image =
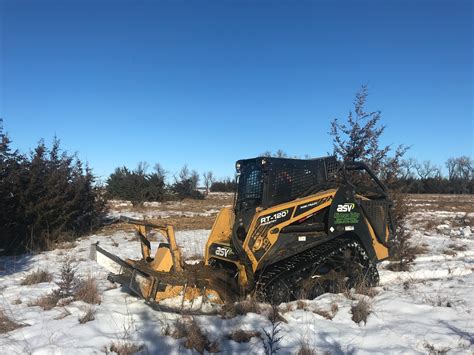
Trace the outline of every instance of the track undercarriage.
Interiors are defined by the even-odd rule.
[[[302,298],[312,299],[326,292],[339,292],[358,285],[375,286],[379,280],[377,269],[370,261],[365,251],[358,242],[350,239],[335,239],[280,262],[262,271],[258,279],[257,291],[264,300],[274,303],[280,303]]]

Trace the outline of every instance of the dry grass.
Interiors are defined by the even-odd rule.
[[[201,329],[201,328],[194,318],[183,318],[177,320],[174,325],[172,330],[168,325],[164,332],[164,335],[172,336],[173,338],[178,339],[185,338],[184,346],[189,349],[193,349],[202,354],[206,351],[210,353],[220,352],[219,347],[217,342],[210,342],[207,336]]]
[[[308,342],[302,342],[300,345],[300,346],[295,354],[296,355],[316,355],[316,351],[310,347],[307,343]]]
[[[24,325],[17,323],[8,317],[3,310],[0,309],[0,334],[3,334],[14,330],[24,326]]]
[[[417,244],[419,245],[414,245],[410,246],[411,248],[411,252],[416,255],[420,255],[428,253],[429,249],[427,244]]]
[[[157,224],[162,225],[162,224],[171,225],[177,230],[186,230],[207,229],[211,229],[216,217],[215,215],[213,216],[195,216],[191,217],[183,216],[171,216],[167,218],[147,218],[147,221]],[[134,233],[135,231],[134,227],[124,223],[119,223],[103,227],[101,230],[101,235],[111,235],[119,231],[124,231]],[[135,240],[137,236],[135,236],[129,240]],[[153,241],[154,237],[151,237],[150,241]]]
[[[461,245],[451,244],[449,245],[448,246],[448,247],[455,251],[460,251],[462,252],[467,250],[467,245]]]
[[[419,223],[420,227],[425,230],[428,231],[434,231],[436,228],[440,223],[441,222],[435,219],[428,219],[430,220],[420,221]]]
[[[61,298],[58,294],[57,292],[51,292],[53,293],[46,294],[42,296],[33,302],[28,305],[33,306],[38,306],[42,308],[44,309],[42,310],[49,310],[55,307],[60,299]]]
[[[296,309],[299,310],[307,310],[307,302],[306,302],[303,300],[298,300],[296,303]]]
[[[418,211],[422,209],[426,211],[438,211],[442,210],[456,212],[474,213],[474,195],[459,195],[437,194],[409,194],[410,207],[409,205],[410,212]]]
[[[437,348],[433,345],[429,343],[425,343],[423,347],[427,350],[429,355],[443,355],[447,353],[451,349],[447,347],[439,348],[439,349]]]
[[[82,324],[86,323],[87,322],[92,321],[95,319],[95,315],[96,311],[93,307],[88,307],[84,314],[79,318],[79,323]]]
[[[71,249],[75,247],[76,246],[76,242],[72,241],[63,241],[61,242],[60,242],[55,245],[55,249],[63,249],[61,250]]]
[[[232,340],[239,343],[247,343],[252,339],[250,338],[256,337],[261,338],[261,333],[257,331],[248,331],[240,329],[239,329],[235,331],[234,331],[230,334],[227,337]]]
[[[233,194],[222,195],[209,197],[203,200],[196,200],[186,199],[182,201],[173,201],[163,202],[156,207],[148,206],[133,206],[114,207],[115,202],[110,204],[113,210],[121,212],[130,211],[139,213],[143,213],[157,211],[182,211],[198,213],[203,213],[210,210],[219,210],[225,206],[233,205]],[[191,217],[181,216],[171,216],[167,218],[154,218],[148,220],[158,224],[171,224],[178,230],[211,229],[215,219],[216,215],[210,216],[195,216]],[[132,227],[123,223],[118,223],[103,227],[101,233],[106,235],[110,235],[116,232],[125,230],[130,231],[134,230]]]
[[[89,275],[86,279],[81,281],[78,286],[75,292],[74,296],[76,300],[81,300],[87,303],[92,304],[100,304],[101,300],[98,289],[96,281],[93,277]]]
[[[209,351],[213,349],[215,353],[217,349],[215,344],[211,344],[206,335],[202,331],[200,327],[195,320],[187,327],[186,339],[184,344],[186,348],[190,349],[194,349],[200,353],[203,354],[205,350]]]
[[[373,287],[367,286],[367,284],[365,283],[358,283],[355,287],[355,293],[365,295],[371,298],[375,297],[379,292]]]
[[[40,283],[45,282],[51,282],[53,278],[52,274],[45,270],[41,269],[37,269],[37,270],[30,273],[26,275],[24,279],[21,281],[21,285],[31,285]]]
[[[248,313],[253,313],[260,314],[262,313],[262,309],[255,297],[248,297],[241,301],[236,302],[232,303],[226,303],[221,309],[220,313],[222,318],[232,318],[238,315],[244,315]]]
[[[334,316],[331,312],[321,309],[317,309],[313,311],[314,313],[319,315],[329,320],[332,320]]]
[[[109,353],[109,351],[115,353],[119,355],[132,355],[140,351],[144,350],[144,345],[137,345],[131,342],[127,341],[121,341],[119,342],[113,342],[109,347],[109,349],[106,349],[106,353]]]
[[[314,313],[319,315],[329,320],[332,320],[337,313],[339,309],[338,304],[333,301],[331,304],[330,310],[329,311],[322,309],[317,309],[313,311]]]
[[[283,313],[285,313],[293,311],[293,308],[291,303],[285,303],[284,306],[280,305],[280,308]]]
[[[450,256],[456,256],[457,254],[456,252],[450,249],[445,249],[443,252],[443,254]]]
[[[355,323],[359,324],[364,321],[364,326],[367,322],[367,319],[371,312],[371,306],[368,302],[364,300],[361,300],[351,307],[352,319]]]

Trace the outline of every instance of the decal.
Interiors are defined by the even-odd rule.
[[[355,207],[355,203],[345,203],[343,204],[339,204],[337,207],[336,211],[342,213],[348,212],[346,213],[348,213],[352,211]]]
[[[237,256],[234,251],[230,246],[221,245],[217,244],[212,244],[210,248],[210,253],[213,255],[231,260],[238,260]]]
[[[337,212],[335,213],[334,214],[334,224],[357,224],[359,221],[360,213],[356,212],[345,212],[343,213]]]
[[[279,220],[280,219],[285,218],[288,214],[288,209],[286,210],[280,211],[275,213],[271,215],[264,216],[260,218],[260,225],[262,226],[270,224],[275,222]]]
[[[218,256],[227,257],[229,253],[230,254],[233,254],[233,252],[230,248],[226,247],[217,247],[215,251],[215,255]]]
[[[304,204],[296,206],[296,210],[294,215],[295,217],[320,205],[324,203],[332,200],[332,196],[308,202]]]
[[[357,224],[359,221],[360,213],[354,211],[355,207],[355,203],[345,203],[343,204],[338,204],[336,210],[334,214],[334,224]]]
[[[271,228],[272,230],[276,224],[280,224],[289,220],[290,220],[294,210],[294,206],[289,208],[277,211],[261,216],[257,217],[256,224],[255,228],[250,238],[248,246],[252,251],[256,259],[260,260],[263,256],[272,246],[271,241],[266,237],[269,232]]]

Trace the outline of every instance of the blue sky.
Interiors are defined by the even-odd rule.
[[[352,105],[354,94],[362,84],[368,84],[370,92],[367,109],[382,109],[383,122],[387,127],[383,143],[412,145],[409,155],[420,160],[429,159],[441,166],[449,156],[473,155],[473,10],[472,1],[222,1],[18,1],[0,0],[0,116],[16,147],[24,151],[33,147],[42,136],[48,143],[55,134],[62,140],[62,147],[88,161],[98,176],[105,177],[117,166],[135,167],[139,161],[158,162],[173,174],[185,163],[198,171],[211,170],[219,177],[232,176],[235,160],[255,156],[267,150],[282,149],[292,155],[322,156],[331,151],[330,122],[334,117],[345,118]]]

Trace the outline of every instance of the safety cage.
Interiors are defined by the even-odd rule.
[[[312,194],[325,187],[329,181],[333,180],[335,175],[339,168],[339,164],[334,156],[306,160],[268,157],[262,157],[237,161],[236,168],[239,175],[239,179],[237,191],[236,206],[237,210],[252,208],[259,206],[266,208],[283,203]]]

